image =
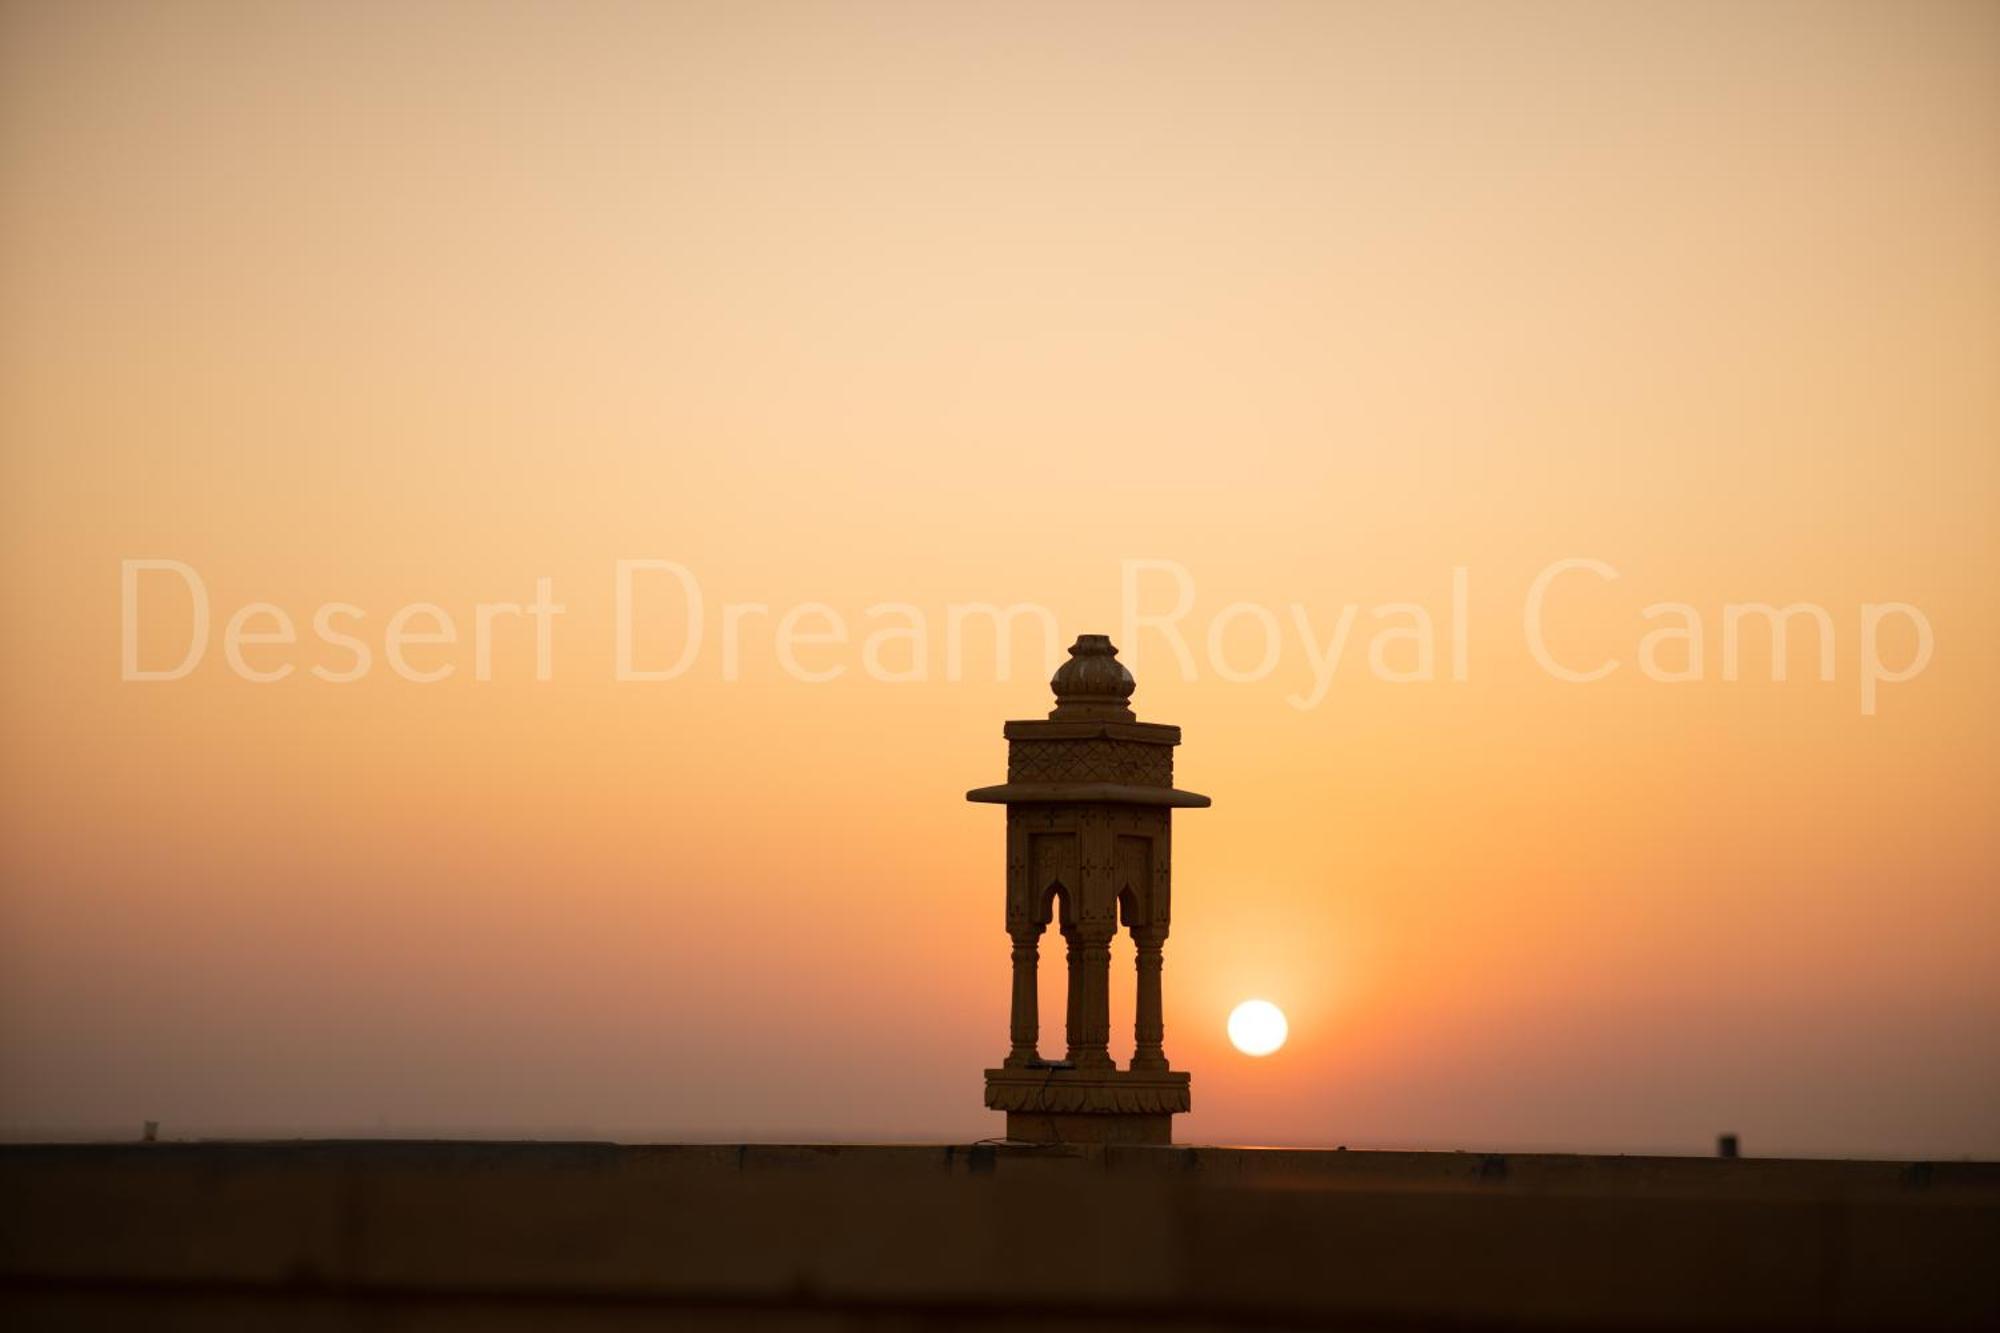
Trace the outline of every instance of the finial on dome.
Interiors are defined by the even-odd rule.
[[[1107,635],[1081,634],[1070,650],[1070,658],[1059,667],[1050,682],[1056,698],[1056,706],[1048,716],[1053,720],[1086,720],[1131,721],[1136,717],[1127,702],[1137,686],[1132,674],[1117,660],[1117,650]]]

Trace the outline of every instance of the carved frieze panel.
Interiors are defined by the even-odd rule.
[[[1111,738],[1040,740],[1017,739],[1010,743],[1008,778],[1009,782],[1095,782],[1172,787],[1172,747]]]
[[[985,1094],[986,1107],[996,1110],[1061,1114],[1171,1114],[1189,1111],[1191,1102],[1189,1082],[1185,1073],[1151,1075],[1117,1071],[1095,1076],[1064,1071],[1051,1076],[1038,1076],[1032,1071],[989,1071]]]

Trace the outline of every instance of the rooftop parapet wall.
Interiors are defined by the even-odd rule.
[[[2000,1323],[1990,1256],[2000,1252],[2000,1167],[1992,1164],[1795,1161],[1118,1147],[891,1147],[332,1142],[328,1143],[0,1147],[0,1310],[18,1328],[176,1313],[188,1326],[269,1328],[308,1314],[315,1327],[470,1327],[510,1311],[581,1328],[651,1312],[681,1326],[782,1315],[806,1328],[843,1318],[1026,1321],[1059,1315],[1082,1327],[1317,1325],[1358,1319],[1388,1326],[1627,1328],[1974,1328]],[[1060,1218],[1066,1244],[1048,1244],[1050,1218]]]

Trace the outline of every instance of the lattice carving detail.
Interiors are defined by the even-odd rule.
[[[1010,746],[1008,777],[1009,782],[1097,782],[1170,787],[1172,783],[1172,747],[1110,738],[1089,739],[1015,740]]]

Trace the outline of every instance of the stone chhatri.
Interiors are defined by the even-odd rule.
[[[1181,738],[1178,727],[1137,721],[1129,702],[1136,686],[1107,635],[1083,635],[1050,681],[1057,702],[1046,720],[1008,721],[1003,732],[1010,745],[1007,783],[968,791],[967,800],[1007,806],[1006,926],[1013,945],[1011,1046],[1000,1067],[986,1070],[986,1106],[1006,1113],[1008,1139],[1039,1142],[1171,1143],[1172,1116],[1190,1109],[1190,1075],[1171,1068],[1163,1048],[1161,973],[1171,907],[1170,838],[1172,809],[1207,807],[1209,798],[1173,787],[1172,755]],[[1039,1051],[1038,974],[1040,937],[1053,921],[1065,941],[1068,982],[1065,1057],[1044,1060]],[[1121,926],[1132,934],[1136,957],[1135,1050],[1129,1069],[1118,1069],[1109,1056],[1109,943]]]

